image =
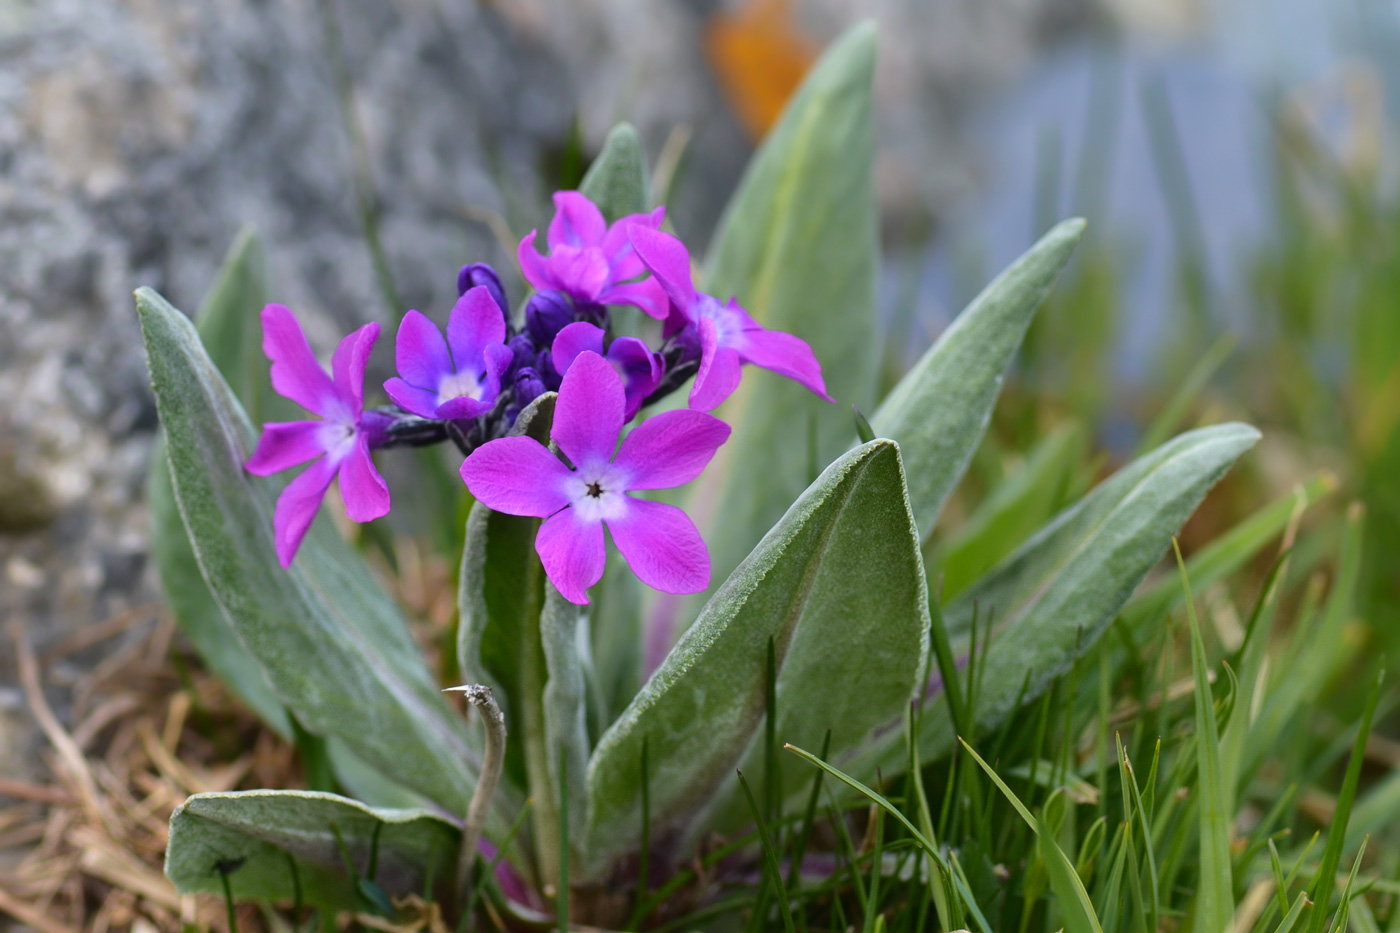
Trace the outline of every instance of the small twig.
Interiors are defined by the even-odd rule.
[[[55,716],[43,694],[36,658],[23,627],[16,622],[12,627],[12,637],[15,645],[19,679],[33,715],[76,782],[86,811],[92,821],[115,835],[115,820],[102,804],[92,772],[80,749]]]
[[[449,688],[449,691],[461,692],[469,704],[480,708],[485,732],[485,746],[481,774],[468,806],[457,865],[456,893],[460,906],[470,903],[471,875],[490,805],[503,770],[506,738],[506,729],[504,717],[488,686],[476,684]]]

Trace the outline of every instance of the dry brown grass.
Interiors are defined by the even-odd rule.
[[[110,618],[37,657],[22,629],[11,628],[25,701],[49,742],[43,758],[51,779],[46,783],[0,779],[0,866],[0,912],[41,933],[181,931],[190,928],[226,932],[225,906],[218,898],[180,896],[162,871],[170,814],[191,793],[249,788],[303,786],[291,747],[259,722],[174,641],[174,623],[164,609],[150,605]],[[61,657],[130,633],[134,634],[71,687],[71,730],[55,716],[41,690],[48,670]],[[237,916],[240,933],[268,929],[256,908],[244,907]]]

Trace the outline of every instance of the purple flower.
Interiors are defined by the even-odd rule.
[[[552,365],[561,373],[567,373],[572,363],[585,351],[604,356],[624,378],[626,407],[623,420],[630,422],[636,415],[645,399],[658,386],[665,369],[660,355],[651,351],[640,338],[627,336],[614,338],[604,355],[604,330],[594,325],[582,321],[565,326],[555,338],[551,353]]]
[[[460,297],[449,317],[446,341],[438,327],[417,310],[409,310],[400,324],[396,340],[396,360],[399,376],[387,380],[383,387],[392,400],[403,409],[421,417],[448,420],[473,419],[491,410],[500,392],[501,377],[510,365],[514,354],[503,342],[506,334],[504,315],[487,287],[475,285]]]
[[[789,333],[762,329],[732,297],[722,305],[718,299],[695,290],[691,278],[689,253],[678,238],[665,233],[638,225],[630,228],[630,239],[641,262],[645,264],[670,299],[671,311],[666,324],[666,336],[678,335],[678,340],[699,342],[700,364],[689,398],[690,407],[708,412],[723,402],[739,384],[742,364],[749,363],[795,380],[829,402],[820,365],[808,344]]]
[[[275,545],[281,566],[289,567],[320,506],[326,490],[338,475],[347,517],[360,523],[386,515],[390,508],[390,494],[369,453],[381,438],[386,416],[363,410],[364,376],[368,358],[380,331],[377,323],[366,324],[342,339],[333,356],[331,377],[317,362],[296,317],[283,305],[268,304],[260,314],[264,331],[263,351],[271,361],[271,379],[275,391],[325,419],[265,424],[257,447],[244,469],[263,477],[314,459],[313,463],[290,482],[278,498],[274,516]]]
[[[588,604],[586,590],[601,579],[605,562],[604,523],[632,571],[649,586],[670,593],[698,593],[709,584],[710,564],[707,548],[689,517],[676,506],[627,496],[630,491],[671,488],[695,480],[730,433],[729,426],[715,417],[692,410],[669,411],[653,417],[632,430],[617,450],[625,409],[623,382],[611,364],[595,353],[585,351],[575,359],[564,377],[557,402],[550,438],[572,465],[572,469],[532,437],[518,436],[493,440],[474,450],[461,467],[461,476],[474,496],[488,507],[509,514],[544,518],[535,544],[550,582],[573,604]]]
[[[458,274],[457,285],[460,297],[473,287],[486,287],[500,307],[503,315],[509,315],[509,308],[501,280],[493,267],[485,263],[474,263],[462,267]]]
[[[563,191],[554,194],[556,212],[548,230],[549,256],[543,257],[535,249],[536,230],[532,230],[519,244],[518,256],[525,279],[537,289],[562,291],[580,305],[624,304],[637,306],[653,317],[662,318],[667,310],[658,289],[649,282],[628,282],[646,271],[634,252],[626,233],[631,225],[655,230],[661,224],[665,209],[622,217],[609,227],[598,207],[577,191]]]

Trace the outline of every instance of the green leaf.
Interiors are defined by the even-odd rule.
[[[829,727],[837,755],[851,751],[879,727],[900,717],[920,676],[927,646],[927,592],[917,538],[909,512],[897,445],[880,439],[847,453],[821,475],[724,584],[636,698],[598,743],[588,772],[590,853],[595,871],[640,836],[638,761],[647,742],[654,838],[683,830],[720,792],[730,806],[718,805],[717,812],[742,821],[744,810],[732,775],[746,755],[763,760],[755,739],[763,733],[767,647],[770,637],[776,648],[777,741],[818,745]],[[788,772],[786,789],[790,794],[806,787],[802,775]],[[761,763],[745,769],[758,774]]]
[[[1227,805],[1232,796],[1227,786],[1220,755],[1220,744],[1214,699],[1209,680],[1209,669],[1185,566],[1177,547],[1176,556],[1185,595],[1190,629],[1192,666],[1195,689],[1195,726],[1198,793],[1197,797],[1199,856],[1200,863],[1194,928],[1202,933],[1230,929],[1234,913],[1233,885],[1229,843],[1231,816]]]
[[[964,740],[961,744],[997,787],[1020,816],[1035,833],[1042,857],[1048,870],[1051,887],[1058,900],[1068,933],[1102,933],[1102,929],[1084,885],[1068,857],[1055,839],[1055,833],[1040,819],[1036,818],[994,771]]]
[[[151,526],[151,554],[160,585],[176,621],[208,667],[267,724],[285,738],[293,734],[282,703],[271,690],[259,664],[242,645],[204,582],[175,499],[162,435],[153,449],[147,487]],[[201,306],[197,320],[202,344],[213,349],[209,356],[245,406],[256,418],[258,406],[274,398],[266,365],[261,365],[259,312],[266,298],[265,265],[261,244],[253,231],[245,229],[228,253],[215,284]]]
[[[1211,487],[1260,436],[1254,427],[1233,423],[1187,432],[1125,467],[1057,517],[996,568],[949,603],[943,614],[956,651],[967,654],[967,636],[975,611],[983,621],[992,612],[996,625],[979,668],[976,718],[979,735],[999,725],[1011,711],[1024,681],[1024,701],[1036,698],[1090,648],[1168,546],[1172,535],[1181,527]],[[947,754],[953,741],[947,713],[931,707],[921,717],[920,749],[927,760]]]
[[[365,910],[366,904],[348,873],[335,830],[344,841],[357,874],[364,880],[375,849],[375,884],[391,896],[422,894],[429,875],[449,887],[460,834],[459,829],[443,817],[425,810],[373,809],[353,800],[322,792],[259,790],[229,793],[194,794],[172,814],[165,872],[182,894],[202,892],[223,894],[219,865],[226,870],[236,900],[292,901],[298,889],[307,904],[330,909]]]
[[[694,497],[714,507],[691,510],[702,519],[717,581],[730,573],[811,481],[808,434],[815,423],[819,464],[826,464],[848,447],[852,432],[848,404],[867,409],[874,390],[878,350],[875,298],[878,237],[873,175],[874,147],[871,89],[876,43],[874,25],[859,24],[835,42],[811,71],[750,164],[721,221],[706,265],[705,289],[723,301],[732,295],[763,327],[789,332],[808,342],[822,365],[828,393],[840,404],[828,404],[794,382],[750,366],[741,387],[720,412],[736,429]]]
[[[587,805],[586,778],[590,750],[586,721],[585,685],[581,653],[588,637],[587,617],[583,610],[563,597],[553,585],[546,583],[543,609],[538,621],[548,677],[542,696],[546,742],[549,753],[549,769],[556,796],[563,792],[568,798],[568,825],[563,829],[575,847],[582,843],[586,830]]]
[[[544,572],[534,548],[540,520],[497,513],[475,502],[467,519],[458,590],[459,621],[457,649],[460,670],[464,681],[489,685],[505,716],[509,736],[527,736],[527,703],[537,702],[546,678],[544,657],[539,638],[539,618],[544,599]],[[556,395],[549,393],[535,400],[520,413],[510,433],[528,436],[548,445]],[[506,776],[518,787],[528,787],[523,741],[507,742]]]
[[[918,527],[925,538],[931,533],[945,501],[960,480],[988,424],[1006,372],[1036,310],[1081,239],[1086,224],[1081,218],[1061,222],[982,291],[885,398],[871,422],[877,434],[899,441],[909,468],[911,501]]]
[[[936,577],[941,575],[943,599],[955,596],[1014,550],[1069,501],[1072,477],[1081,465],[1084,452],[1084,434],[1077,426],[1070,425],[1055,431],[1040,440],[1027,456],[1024,465],[1008,479],[993,490],[961,527],[938,551],[943,555],[941,561],[929,561],[937,566]]]
[[[613,127],[608,134],[602,150],[590,166],[580,185],[579,191],[600,207],[607,221],[611,223],[624,216],[643,212],[649,209],[644,155],[636,130],[629,124],[624,122]]]
[[[365,763],[456,813],[464,808],[479,767],[478,745],[442,699],[398,610],[363,563],[323,517],[310,531],[291,570],[283,571],[276,558],[272,523],[274,482],[248,476],[241,467],[254,440],[253,427],[204,350],[190,321],[152,290],[137,291],[137,302],[157,406],[168,438],[167,453],[177,502],[205,580],[243,645],[260,664],[278,698],[315,734],[342,740]]]

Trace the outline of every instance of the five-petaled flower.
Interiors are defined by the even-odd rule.
[[[383,389],[402,409],[422,417],[449,420],[473,419],[491,410],[501,391],[501,377],[510,366],[514,353],[505,345],[506,327],[501,308],[486,285],[469,288],[458,300],[449,317],[446,340],[440,330],[425,315],[410,309],[400,324],[396,340],[396,361],[399,375],[386,381]]]
[[[548,578],[565,598],[577,604],[588,604],[586,591],[602,577],[605,561],[604,524],[633,572],[646,584],[668,593],[697,593],[709,585],[709,553],[690,517],[673,505],[630,497],[627,492],[671,488],[696,479],[731,432],[729,426],[711,415],[689,409],[662,413],[634,428],[617,448],[626,406],[622,379],[610,363],[594,352],[580,352],[562,379],[550,435],[569,465],[532,437],[516,436],[490,441],[469,454],[460,472],[471,493],[486,507],[509,514],[544,518],[535,543]]]
[[[788,333],[763,329],[732,297],[726,303],[696,290],[692,284],[689,253],[679,238],[638,224],[629,229],[630,239],[640,261],[649,269],[671,302],[664,332],[680,341],[691,340],[699,343],[700,363],[689,397],[690,407],[708,412],[719,405],[737,388],[741,377],[741,364],[749,363],[791,378],[829,402],[818,360],[807,343]]]
[[[333,356],[331,376],[317,362],[296,317],[284,306],[270,303],[261,314],[264,331],[263,350],[271,362],[271,378],[274,390],[324,419],[265,424],[257,448],[244,466],[250,472],[263,477],[314,459],[279,495],[274,516],[275,546],[282,567],[289,567],[330,485],[338,474],[347,517],[359,523],[383,516],[391,509],[388,487],[369,455],[390,417],[363,409],[363,388],[366,363],[380,331],[377,323],[366,324],[342,339]]]
[[[637,306],[652,317],[661,318],[666,314],[665,304],[654,285],[645,281],[629,281],[643,275],[646,271],[634,252],[628,237],[629,227],[655,229],[661,224],[666,209],[658,208],[651,212],[625,216],[608,226],[599,208],[578,191],[563,191],[554,194],[556,211],[548,229],[549,256],[542,256],[534,247],[537,230],[531,230],[518,245],[518,258],[525,278],[534,288],[559,290],[581,305],[625,304]]]

